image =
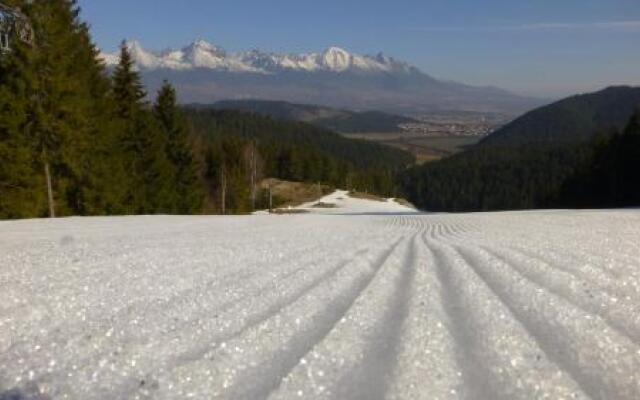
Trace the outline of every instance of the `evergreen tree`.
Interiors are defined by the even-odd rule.
[[[44,185],[41,173],[35,169],[40,160],[35,157],[35,148],[27,133],[32,90],[36,82],[34,71],[27,67],[33,54],[27,47],[18,44],[14,47],[14,51],[8,55],[0,56],[0,218],[23,218],[40,216],[45,208]]]
[[[176,91],[166,80],[158,93],[154,108],[154,113],[167,139],[166,144],[166,150],[169,160],[173,165],[175,173],[173,180],[174,197],[173,202],[173,211],[182,214],[190,214],[200,212],[202,205],[202,193],[200,180],[198,176],[198,167],[193,155],[193,151],[190,143],[189,130],[181,110],[177,107]]]
[[[134,214],[145,213],[169,213],[173,211],[173,201],[172,182],[175,174],[174,169],[166,154],[167,144],[167,139],[144,99],[146,95],[139,74],[134,69],[134,63],[124,41],[121,46],[121,55],[119,64],[114,71],[113,80],[113,95],[116,109],[115,113],[119,121],[121,151],[124,157],[123,163],[130,176],[128,181],[125,199],[126,212]]]
[[[38,181],[42,189],[29,189],[31,201],[26,201],[24,211],[31,216],[44,215],[47,207],[50,214],[72,214],[85,213],[89,208],[84,190],[88,182],[96,181],[94,163],[101,159],[95,152],[108,130],[103,101],[108,94],[109,88],[103,68],[96,59],[97,51],[90,40],[87,26],[79,21],[79,11],[75,1],[63,0],[37,0],[33,1],[13,1],[11,5],[20,7],[32,23],[35,35],[33,48],[17,41],[13,45],[14,51],[3,60],[2,89],[5,104],[10,104],[2,113],[14,117],[5,120],[5,136],[14,138],[14,145],[18,142],[27,143],[29,156],[19,156],[27,153],[26,147],[16,153],[16,165],[12,169],[19,169],[17,159],[28,160],[33,166],[32,177],[24,176],[23,180]],[[40,199],[47,189],[50,195],[49,207],[42,206]],[[93,193],[104,192],[107,188],[96,186]],[[26,186],[23,182],[12,187],[18,188]]]

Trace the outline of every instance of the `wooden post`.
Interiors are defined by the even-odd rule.
[[[272,213],[273,211],[273,204],[272,189],[272,185],[270,182],[269,187],[269,213]]]

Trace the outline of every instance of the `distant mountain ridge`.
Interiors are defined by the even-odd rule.
[[[587,140],[598,134],[607,134],[621,130],[628,122],[630,117],[640,106],[640,87],[615,86],[593,93],[583,94],[570,97],[532,111],[513,121],[482,140],[479,146],[494,145],[519,145],[532,143],[573,142]]]
[[[389,72],[398,73],[411,73],[419,71],[407,63],[398,61],[381,53],[374,56],[352,54],[339,47],[331,47],[321,53],[283,54],[264,52],[256,49],[244,52],[230,53],[219,47],[203,40],[198,40],[180,49],[171,49],[159,52],[145,50],[138,41],[128,41],[127,46],[140,68],[145,70],[168,69],[176,70],[205,69],[242,73],[246,72],[268,74],[286,70],[312,72],[336,72],[355,71],[363,73]],[[117,54],[103,54],[106,64],[116,64],[118,59]]]
[[[164,79],[169,79],[177,88],[182,102],[208,104],[227,99],[263,99],[318,105],[355,110],[379,110],[392,113],[417,115],[425,112],[449,110],[460,111],[499,112],[516,115],[540,105],[540,100],[523,97],[495,87],[479,87],[435,79],[411,64],[383,55],[357,55],[335,46],[319,53],[279,54],[254,50],[232,53],[200,39],[183,48],[160,51],[150,51],[134,40],[126,44],[143,76],[145,83],[152,93],[159,87]],[[118,54],[103,54],[102,57],[109,68],[118,63]]]
[[[399,124],[419,122],[412,118],[375,111],[357,112],[314,105],[302,104],[297,104],[281,101],[249,100],[228,100],[218,102],[210,106],[200,105],[195,106],[201,108],[211,108],[223,110],[233,110],[251,112],[272,117],[276,119],[306,122],[321,127],[343,133],[382,132],[397,132],[401,130]]]

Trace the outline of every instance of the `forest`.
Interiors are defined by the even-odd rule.
[[[410,169],[402,176],[403,187],[408,199],[421,208],[436,211],[464,212],[548,208],[592,208],[640,206],[640,111],[636,111],[622,131],[597,135],[589,139],[566,141],[540,141],[521,144],[479,145],[467,151],[435,163]]]
[[[148,95],[126,47],[122,45],[119,65],[112,71],[107,71],[91,38],[88,26],[79,19],[80,11],[75,2],[67,0],[12,0],[7,5],[19,7],[31,21],[35,39],[33,44],[13,41],[11,52],[0,56],[0,219],[52,216],[147,214],[246,213],[260,206],[259,179],[270,177],[342,186],[389,195],[395,191],[395,176],[413,161],[409,154],[382,146],[343,138],[331,132],[301,123],[290,123],[246,113],[182,108],[170,83],[166,82],[157,94]]]
[[[126,46],[121,46],[120,63],[113,71],[106,70],[74,0],[10,0],[7,5],[20,7],[32,24],[35,43],[13,42],[11,52],[0,54],[0,219],[82,215],[246,213],[265,206],[265,194],[259,184],[264,177],[326,185],[394,197],[405,196],[421,209],[458,212],[561,207],[615,207],[640,205],[638,174],[640,170],[640,115],[629,116],[640,102],[640,89],[619,87],[593,94],[576,96],[528,113],[467,151],[435,163],[411,167],[414,161],[409,153],[370,142],[348,139],[324,128],[298,122],[280,120],[252,113],[214,109],[210,107],[180,106],[174,88],[167,81],[157,93],[147,94]]]

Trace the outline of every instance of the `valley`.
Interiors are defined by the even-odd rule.
[[[342,134],[346,137],[356,139],[361,139],[378,143],[397,148],[412,154],[415,158],[416,164],[421,165],[425,163],[436,161],[458,153],[473,145],[478,143],[484,136],[477,135],[461,136],[441,136],[437,135],[433,136],[420,133],[401,132],[393,133],[379,133],[371,132],[369,133],[356,133]]]

